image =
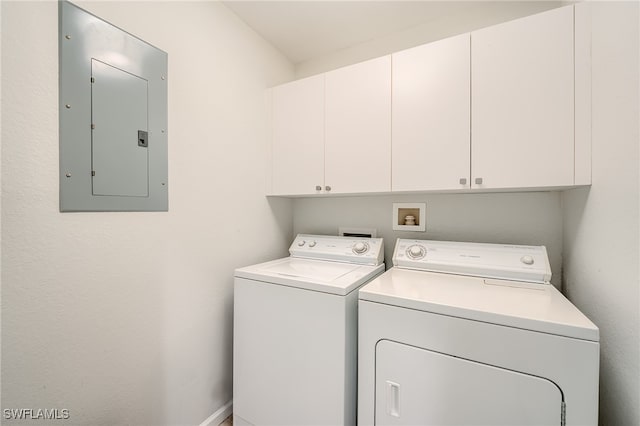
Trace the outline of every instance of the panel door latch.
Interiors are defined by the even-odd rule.
[[[138,146],[143,147],[148,147],[148,131],[138,130]]]

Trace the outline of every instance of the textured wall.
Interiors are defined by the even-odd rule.
[[[592,112],[593,184],[591,188],[565,192],[564,198],[564,281],[568,297],[600,328],[601,340],[600,422],[603,425],[640,425],[640,269],[640,204],[640,118],[640,80],[639,6],[637,2],[593,2],[593,72],[592,76],[593,102]]]
[[[55,424],[198,424],[232,399],[232,275],[234,267],[283,256],[291,239],[291,208],[289,200],[268,200],[263,196],[267,145],[264,88],[292,79],[293,66],[218,2],[83,2],[78,5],[168,52],[169,58],[169,213],[58,213],[58,125],[57,2],[16,2],[2,1],[2,408],[68,408],[70,419]]]

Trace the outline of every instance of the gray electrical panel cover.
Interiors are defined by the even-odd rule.
[[[60,208],[61,212],[74,211],[168,211],[167,133],[167,53],[65,1],[59,3],[60,133]]]

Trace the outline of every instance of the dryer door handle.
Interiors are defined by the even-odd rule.
[[[387,414],[393,417],[400,417],[399,404],[399,400],[400,384],[386,380],[386,410]]]

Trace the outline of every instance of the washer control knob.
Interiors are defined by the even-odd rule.
[[[306,241],[302,240],[300,241],[299,241],[297,245],[301,247],[305,245]]]
[[[412,259],[419,259],[423,258],[426,254],[426,250],[423,246],[419,245],[411,245],[406,251],[408,257]]]
[[[534,260],[532,256],[526,255],[521,257],[521,262],[527,265],[532,265],[534,264]]]
[[[352,249],[354,253],[359,254],[363,254],[367,252],[369,248],[369,245],[365,242],[358,242],[353,245]]]
[[[308,246],[311,247],[317,246],[315,245],[317,244],[316,241],[312,241],[310,242],[309,242]]]

